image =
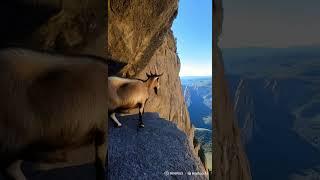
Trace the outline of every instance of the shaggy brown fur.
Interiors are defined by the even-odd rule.
[[[17,48],[8,48],[0,51],[0,124],[0,161],[2,170],[6,168],[14,161],[19,159],[35,161],[54,161],[55,157],[50,159],[50,153],[55,155],[60,151],[62,152],[67,149],[76,149],[80,147],[94,143],[97,147],[99,164],[104,167],[106,152],[106,135],[108,111],[107,110],[107,66],[101,63],[97,58],[82,56],[61,56]]]

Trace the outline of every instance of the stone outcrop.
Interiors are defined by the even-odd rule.
[[[221,180],[250,180],[251,178],[249,165],[241,140],[241,135],[236,123],[232,100],[228,88],[228,84],[226,80],[221,51],[218,46],[219,38],[222,28],[223,11],[222,6],[222,0],[214,0],[213,13],[213,41],[214,52],[213,65],[213,97],[214,101],[213,104],[214,108],[213,111],[214,129],[213,133],[214,139],[214,146],[213,159],[215,171],[214,172],[214,179]]]

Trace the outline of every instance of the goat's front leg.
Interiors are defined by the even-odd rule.
[[[144,124],[142,120],[142,115],[144,112],[144,104],[139,104],[139,125],[137,125],[141,128],[144,128]]]
[[[115,112],[113,112],[113,114],[112,112],[110,116],[111,118],[116,124],[115,128],[116,127],[121,127],[122,125],[118,120],[115,115]]]

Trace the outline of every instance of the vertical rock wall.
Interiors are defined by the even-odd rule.
[[[193,135],[193,128],[192,128],[187,107],[185,103],[180,80],[179,76],[180,66],[180,61],[176,53],[176,45],[172,31],[170,30],[165,36],[164,40],[162,44],[156,51],[150,60],[147,66],[139,73],[137,75],[138,78],[145,79],[146,77],[145,72],[153,72],[155,67],[157,68],[160,73],[164,73],[160,80],[161,87],[158,96],[153,95],[149,101],[146,106],[146,111],[152,112],[153,111],[159,112],[161,117],[176,123],[179,129],[183,130],[190,138],[192,141]]]
[[[213,95],[214,103],[213,101],[214,111],[213,117],[214,123],[213,122],[214,130],[214,151],[213,155],[214,171],[214,179],[219,180],[250,180],[251,178],[249,163],[242,145],[240,133],[235,120],[235,115],[231,98],[228,89],[224,71],[224,68],[221,51],[218,46],[219,38],[222,28],[223,11],[222,6],[222,0],[214,0],[213,15],[214,26],[213,31],[214,44],[213,73],[214,78],[213,81]]]

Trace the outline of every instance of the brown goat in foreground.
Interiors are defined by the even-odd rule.
[[[71,153],[66,154],[86,146],[82,152],[89,152],[94,151],[95,155],[86,158],[97,163],[99,171],[98,178],[104,179],[104,167],[106,152],[106,134],[108,113],[107,106],[107,79],[108,73],[106,64],[102,63],[103,59],[91,56],[63,56],[19,48],[8,48],[0,50],[0,128],[0,157],[1,171],[6,171],[16,179],[24,179],[13,173],[20,173],[18,172],[12,172],[12,167],[20,166],[21,163],[15,163],[19,165],[11,165],[20,160],[26,160],[44,163],[44,169],[50,169],[50,162],[53,166],[62,165],[68,166],[82,163],[73,161],[68,164],[62,164],[72,156],[77,156],[70,158],[78,159],[84,154]],[[89,148],[93,144],[93,150]]]
[[[132,109],[139,108],[139,127],[144,127],[144,124],[142,120],[142,115],[144,111],[145,104],[150,96],[150,93],[153,89],[156,95],[157,95],[160,87],[159,78],[163,73],[159,75],[150,73],[151,74],[147,74],[147,80],[133,79],[124,78],[116,77],[108,77],[108,92],[109,98],[108,109],[111,119],[116,123],[116,127],[120,127],[123,125],[116,119],[115,113],[120,113],[125,112]]]

